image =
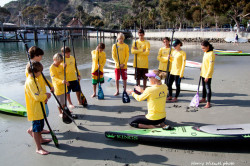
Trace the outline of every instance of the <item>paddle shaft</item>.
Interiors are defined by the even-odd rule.
[[[46,123],[49,129],[50,133],[52,137],[52,139],[56,147],[58,147],[59,146],[57,137],[56,136],[51,128],[47,119],[44,107],[42,102],[40,102],[40,103],[42,110],[43,115]],[[28,50],[28,46],[26,42],[24,40],[21,34],[18,35],[21,37],[22,41],[24,44],[26,49],[26,53],[30,64],[30,66],[34,80],[35,83],[37,88],[38,92],[40,92],[35,78],[35,74],[33,70],[33,66],[31,60]]]
[[[122,72],[120,64],[119,53],[118,48],[116,43],[116,46],[117,54],[119,66],[121,78],[123,79],[122,74]],[[124,85],[123,83],[123,88],[125,91]]]
[[[137,76],[137,54],[135,54],[135,60],[136,66],[135,71],[135,75],[136,81],[138,77]],[[135,36],[135,47],[137,47],[136,44],[136,22],[134,22]]]
[[[66,63],[66,59],[65,50],[65,45],[66,39],[64,39],[63,42],[63,50],[64,64]],[[67,95],[66,88],[66,84],[64,84],[65,94],[65,107],[67,107]],[[64,80],[66,80],[66,67],[64,67]]]
[[[171,41],[170,45],[170,49],[168,57],[168,60],[166,74],[167,74],[165,80],[165,84],[167,84],[169,77],[168,75],[169,71],[170,58],[169,54],[170,56],[172,49],[173,38],[174,34],[175,31],[173,27]]]

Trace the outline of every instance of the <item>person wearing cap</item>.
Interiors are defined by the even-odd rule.
[[[115,96],[119,95],[119,83],[120,77],[122,74],[123,86],[124,84],[124,89],[126,92],[127,76],[127,64],[129,57],[129,46],[126,44],[124,42],[125,37],[123,33],[119,33],[117,37],[118,42],[117,44],[113,44],[112,49],[112,57],[115,62],[115,74],[116,88],[117,90],[115,94],[113,95]],[[119,59],[118,57],[119,54]],[[118,51],[118,55],[117,53]],[[121,71],[120,69],[121,67]]]
[[[146,99],[147,99],[147,105],[148,111],[146,115],[141,115],[133,117],[129,120],[129,124],[133,127],[140,128],[145,128],[145,129],[149,128],[164,127],[166,126],[164,122],[166,117],[165,105],[166,105],[167,92],[168,88],[166,84],[162,84],[161,80],[165,78],[166,77],[166,73],[165,72],[161,72],[158,70],[154,70],[150,72],[145,74],[149,79],[149,81],[152,86],[148,87],[140,95],[136,94],[132,89],[127,90],[128,94],[132,94],[133,97],[138,101],[142,101]],[[142,91],[142,90],[138,85],[135,89],[138,91]]]
[[[138,33],[139,39],[134,42],[132,46],[131,53],[135,55],[134,58],[133,66],[135,69],[135,73],[136,85],[139,86],[140,86],[140,79],[143,79],[143,89],[147,88],[146,87],[147,82],[147,78],[144,74],[148,73],[148,58],[150,51],[150,44],[146,39],[145,41],[144,36],[145,34],[143,29],[139,29]]]
[[[210,108],[211,106],[210,101],[211,103],[211,96],[212,92],[211,87],[212,76],[214,72],[214,69],[215,55],[213,51],[213,47],[208,41],[204,41],[201,43],[201,47],[204,53],[201,69],[201,73],[200,74],[202,82],[203,89],[202,92],[202,99],[198,102],[201,103],[206,103],[206,106],[205,104],[204,108]],[[206,96],[207,98],[207,104],[206,102]]]
[[[173,45],[175,49],[172,54],[172,58],[173,58],[172,62],[172,66],[169,78],[168,87],[169,92],[169,96],[167,99],[167,100],[171,100],[173,102],[177,102],[177,99],[180,93],[180,88],[181,78],[183,78],[186,61],[186,53],[181,49],[182,43],[179,39],[176,39],[173,43]],[[176,88],[176,93],[174,99],[172,99],[172,88],[173,82],[175,82]]]
[[[172,58],[170,52],[170,39],[167,37],[166,36],[163,40],[164,47],[161,47],[159,50],[158,54],[157,59],[159,62],[159,68],[158,66],[159,71],[166,72],[167,70],[168,73],[167,75],[169,78],[171,69],[171,64]],[[169,60],[169,67],[168,72],[167,69],[168,62]],[[172,49],[171,52],[172,53],[174,49]],[[168,82],[165,83],[168,85]],[[167,81],[169,80],[167,77]]]

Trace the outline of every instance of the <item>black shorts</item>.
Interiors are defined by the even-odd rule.
[[[74,92],[80,92],[80,89],[79,82],[76,80],[72,81],[69,81],[69,84],[71,85],[67,86],[68,90],[67,94],[68,94],[72,91],[71,90]]]
[[[136,69],[135,67],[135,74],[136,72],[137,69],[137,76],[135,75],[135,79],[138,80],[143,79],[147,79],[147,76],[144,74],[148,73],[148,69],[146,68],[138,68]]]
[[[44,119],[40,120],[36,120],[32,121],[32,131],[35,132],[39,132],[43,131],[44,125]]]
[[[157,120],[151,120],[147,119],[145,115],[137,115],[139,116],[135,116],[130,119],[129,122],[130,125],[133,126],[136,124],[138,125],[138,124],[153,125],[157,125],[165,121],[165,118],[164,118]]]

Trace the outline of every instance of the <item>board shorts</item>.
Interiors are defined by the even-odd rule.
[[[147,76],[144,74],[148,73],[148,69],[146,68],[137,68],[137,76],[135,75],[135,78],[136,80],[145,79],[143,80],[147,79]],[[136,73],[136,67],[135,69],[135,73]]]
[[[95,85],[100,82],[101,84],[105,82],[104,81],[103,72],[101,71],[100,70],[98,74],[98,70],[97,70],[93,73],[92,74],[92,84]],[[100,78],[99,76],[100,73]]]
[[[63,95],[58,95],[56,96],[61,105],[61,106],[65,105],[65,94],[61,94]],[[58,103],[57,102],[57,106],[60,107]]]
[[[39,132],[43,131],[44,125],[44,119],[40,120],[38,120],[32,121],[32,131],[35,132]]]
[[[75,81],[69,81],[69,84],[71,85],[67,86],[68,90],[67,94],[70,94],[71,90],[74,92],[80,92],[81,91],[80,88],[78,80],[73,80]]]
[[[122,73],[122,78],[123,80],[127,80],[127,69],[121,69],[121,71],[120,73],[120,69],[117,69],[116,67],[115,72],[115,80],[120,80],[120,77]]]
[[[138,129],[138,124],[153,125],[157,125],[165,121],[166,118],[165,117],[161,119],[157,120],[151,120],[147,119],[145,115],[140,115],[132,117],[129,121],[129,123],[132,127],[136,127],[136,125]]]

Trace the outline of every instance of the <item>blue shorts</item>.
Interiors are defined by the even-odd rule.
[[[32,131],[35,132],[41,132],[43,130],[44,126],[44,119],[40,120],[38,120],[32,121]]]
[[[80,92],[80,88],[78,80],[73,80],[75,81],[69,81],[69,84],[71,85],[67,86],[68,90],[67,94],[68,94],[72,91],[71,90],[74,92]]]

